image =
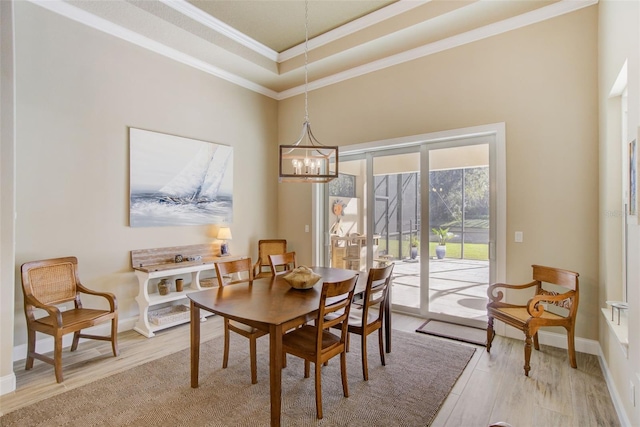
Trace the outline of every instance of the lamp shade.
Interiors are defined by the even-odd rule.
[[[220,240],[230,240],[232,239],[232,235],[229,227],[221,227],[218,231],[217,238]]]

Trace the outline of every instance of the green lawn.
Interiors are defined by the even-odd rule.
[[[488,260],[488,244],[474,244],[466,243],[464,246],[464,259],[477,260]],[[446,258],[461,258],[461,244],[448,242],[446,246]],[[394,254],[398,254],[398,242],[394,240],[389,241],[390,248],[389,253]],[[435,257],[436,242],[429,242],[429,253],[430,257]],[[408,255],[410,253],[408,241],[403,241],[403,255]],[[380,242],[379,249],[381,251],[386,249],[385,242],[381,240]]]

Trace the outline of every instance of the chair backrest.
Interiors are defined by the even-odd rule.
[[[532,265],[533,271],[533,279],[537,282],[536,291],[536,295],[565,295],[566,293],[567,298],[561,301],[553,302],[553,305],[569,310],[569,317],[574,317],[577,309],[579,296],[579,273],[567,270],[537,265]],[[569,291],[563,293],[546,289],[542,284],[547,283],[565,288]]]
[[[283,254],[269,255],[271,271],[274,276],[279,274],[283,274],[297,267],[296,252],[288,252]]]
[[[252,262],[250,258],[246,258],[242,259],[215,263],[215,268],[219,286],[223,286],[229,284],[251,281],[254,279]],[[236,280],[225,281],[225,277],[233,274],[236,274],[241,277]]]
[[[266,267],[270,270],[270,266],[269,255],[283,254],[287,252],[287,243],[286,239],[269,239],[265,240],[259,240],[258,245],[258,261],[260,270],[259,273],[263,271],[261,270]]]
[[[380,304],[378,312],[378,319],[382,320],[384,311],[383,307],[389,294],[389,288],[391,281],[393,269],[395,264],[391,263],[388,266],[379,268],[370,268],[369,270],[367,283],[364,294],[364,302],[362,319],[365,323],[368,318],[368,312],[370,307]]]
[[[78,299],[77,288],[80,282],[78,277],[77,268],[77,257],[65,257],[24,263],[21,267],[22,284],[24,295],[33,297],[43,304],[58,304]],[[27,304],[25,300],[25,309]]]
[[[340,343],[345,344],[348,327],[348,319],[356,283],[358,279],[358,273],[353,278],[338,282],[324,282],[322,288],[318,314],[316,324],[318,331],[316,345],[317,350],[322,349],[322,338],[324,330],[329,330],[331,327],[342,323]],[[326,315],[334,312],[334,315],[328,320]]]

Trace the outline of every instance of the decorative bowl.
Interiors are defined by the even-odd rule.
[[[303,266],[296,268],[289,273],[283,276],[283,278],[292,288],[297,289],[310,289],[320,280],[321,276],[313,272],[310,268]]]

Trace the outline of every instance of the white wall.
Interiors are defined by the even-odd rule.
[[[599,170],[600,188],[600,271],[599,280],[602,285],[599,299],[601,307],[605,307],[605,300],[618,300],[622,298],[623,261],[622,256],[623,238],[622,176],[622,140],[629,141],[637,137],[640,119],[640,1],[619,1],[601,0],[599,4],[599,56],[600,166]],[[640,230],[636,219],[632,218],[628,233],[628,266],[629,338],[628,355],[624,352],[620,342],[607,325],[603,315],[594,313],[600,320],[600,345],[609,370],[610,380],[616,396],[621,403],[631,425],[640,425],[640,322]],[[625,61],[627,61],[628,109],[628,127],[620,131],[619,100],[610,98],[610,92]],[[635,386],[637,404],[633,405],[630,392],[631,384]]]

